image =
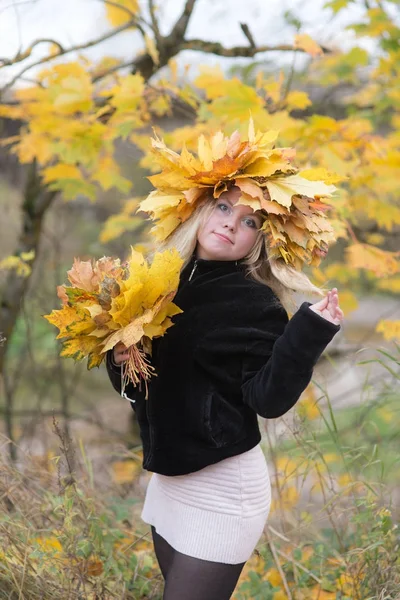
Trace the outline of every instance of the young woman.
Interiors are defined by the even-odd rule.
[[[270,507],[270,484],[266,462],[259,444],[261,438],[257,417],[276,418],[286,413],[296,402],[311,379],[313,368],[324,349],[339,329],[343,317],[335,287],[315,304],[303,303],[290,321],[286,312],[293,290],[319,292],[303,274],[279,260],[269,258],[266,238],[261,227],[266,215],[238,202],[241,192],[234,185],[217,199],[211,199],[199,208],[169,236],[167,246],[177,247],[186,262],[174,301],[184,312],[173,318],[174,324],[163,337],[153,340],[152,359],[157,375],[150,380],[147,401],[142,392],[132,386],[127,389],[140,426],[144,455],[143,466],[152,473],[141,518],[151,526],[155,550],[165,582],[164,600],[229,600],[243,567],[262,535]],[[107,356],[107,369],[114,387],[120,392],[121,365],[127,358],[126,349],[118,344]]]

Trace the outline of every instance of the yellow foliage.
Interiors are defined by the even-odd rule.
[[[58,556],[62,555],[63,551],[62,546],[60,542],[55,536],[51,536],[45,537],[41,536],[34,539],[34,541],[42,552],[48,553],[52,556]]]
[[[276,567],[271,567],[273,568],[268,569],[265,574],[264,577],[266,580],[270,582],[273,587],[277,587],[282,585],[283,581],[280,573]]]
[[[307,600],[336,600],[337,596],[336,597],[336,592],[331,592],[323,590],[319,585],[312,587],[310,594],[306,595]]]
[[[83,179],[81,172],[77,166],[70,164],[64,164],[60,163],[50,167],[48,167],[42,171],[44,181],[47,183],[61,179]]]
[[[112,478],[115,483],[119,484],[132,483],[141,470],[141,468],[138,462],[133,460],[126,460],[124,461],[117,461],[112,464]]]
[[[131,215],[137,211],[138,199],[127,200],[121,212],[110,216],[103,225],[103,228],[100,235],[100,241],[106,243],[114,239],[119,238],[124,233],[128,231],[133,232],[143,225],[143,218]]]
[[[383,334],[384,339],[389,341],[394,340],[400,340],[400,320],[395,321],[391,320],[380,320],[376,327],[376,331]]]
[[[119,27],[126,24],[130,21],[135,18],[139,10],[139,5],[138,0],[113,0],[113,3],[105,3],[106,14],[109,21],[114,27]],[[117,7],[120,6],[121,8]]]
[[[303,50],[313,57],[320,56],[324,53],[322,49],[308,34],[297,34],[294,39],[294,47]]]
[[[280,590],[277,592],[273,593],[272,598],[272,600],[287,600],[288,598],[288,597],[285,591],[281,590]]]
[[[17,275],[21,277],[28,277],[32,271],[31,267],[28,263],[34,259],[35,254],[34,250],[30,252],[23,252],[18,256],[11,255],[1,260],[0,261],[0,270],[15,270]]]
[[[286,106],[289,111],[294,110],[303,110],[312,104],[312,102],[309,97],[307,93],[300,91],[290,91],[286,98]]]
[[[355,295],[350,291],[346,289],[340,291],[339,295],[340,301],[340,306],[346,317],[352,312],[358,308],[358,301]]]
[[[296,506],[300,498],[299,493],[297,489],[294,485],[287,485],[282,488],[275,493],[279,494],[279,499],[273,499],[271,505],[271,513],[277,510],[289,510]]]
[[[159,65],[159,53],[156,46],[154,38],[150,37],[146,32],[145,37],[145,43],[147,52],[148,52],[152,59],[155,65]]]
[[[354,268],[362,268],[373,272],[378,277],[390,275],[399,272],[399,261],[398,263],[399,252],[393,252],[385,251],[367,244],[355,243],[346,249],[348,265]]]
[[[392,278],[384,278],[380,279],[377,283],[378,288],[382,289],[383,290],[389,291],[396,294],[400,293],[400,277],[394,277]]]

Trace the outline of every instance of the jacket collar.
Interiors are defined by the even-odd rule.
[[[193,276],[195,272],[198,273],[207,273],[218,269],[227,272],[234,272],[240,270],[243,266],[242,260],[233,261],[215,260],[210,260],[198,258],[193,254],[189,262],[182,271],[181,277],[181,281],[184,280],[191,279],[191,275]]]

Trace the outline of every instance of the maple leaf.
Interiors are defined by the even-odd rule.
[[[124,366],[124,388],[129,378],[135,385],[142,379],[147,380],[153,372],[144,353],[150,351],[150,342],[153,337],[161,336],[173,324],[170,318],[182,312],[172,301],[178,287],[180,270],[183,262],[176,250],[170,250],[160,253],[156,253],[150,266],[141,253],[131,247],[131,255],[128,261],[122,265],[118,259],[104,257],[96,261],[83,261],[75,258],[73,266],[67,273],[71,286],[58,286],[57,291],[63,307],[44,317],[60,330],[57,338],[63,339],[62,356],[81,360],[88,357],[88,369],[99,366],[104,359],[105,353],[119,342],[124,343],[129,350],[130,357]]]

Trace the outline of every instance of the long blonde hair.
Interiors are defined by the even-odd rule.
[[[323,291],[312,283],[306,274],[285,263],[283,259],[269,256],[266,236],[260,231],[256,241],[250,252],[242,259],[242,263],[246,265],[248,276],[261,283],[270,287],[288,312],[293,312],[296,306],[295,293],[312,294],[320,296],[324,295]],[[165,241],[158,246],[157,251],[161,251],[172,248],[176,248],[183,259],[183,268],[187,265],[196,249],[198,231],[211,215],[215,207],[215,199],[209,199],[195,210],[191,216],[171,233]]]

